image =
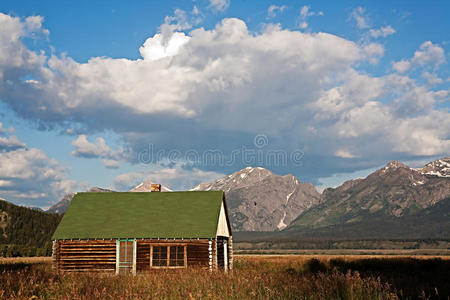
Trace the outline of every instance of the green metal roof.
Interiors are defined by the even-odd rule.
[[[62,239],[87,239],[110,238],[214,238],[216,234],[221,205],[224,196],[222,191],[190,191],[188,192],[151,192],[145,193],[119,192],[97,193],[77,193],[73,199],[52,238],[53,240]]]

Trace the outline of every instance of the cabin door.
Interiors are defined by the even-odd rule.
[[[136,270],[136,240],[124,239],[126,240],[118,240],[116,246],[116,274],[127,274],[131,273],[135,274]]]

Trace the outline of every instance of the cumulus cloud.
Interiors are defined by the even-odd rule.
[[[16,136],[10,136],[9,138],[7,137],[0,137],[0,151],[5,150],[10,150],[14,149],[23,148],[25,147],[25,144],[19,140],[18,139]]]
[[[73,156],[87,158],[103,158],[102,161],[106,168],[118,168],[119,166],[118,160],[123,159],[125,155],[123,148],[119,148],[117,151],[113,151],[108,145],[107,147],[105,140],[101,137],[97,137],[95,142],[89,142],[85,134],[77,136],[79,137],[71,143],[75,148],[75,150],[71,152]]]
[[[0,192],[0,196],[8,200],[19,204],[37,206],[47,206],[61,198],[64,194],[73,191],[77,182],[67,179],[67,168],[61,167],[56,160],[50,158],[39,149],[33,148],[28,149],[21,147],[18,149],[10,149],[6,151],[0,152]],[[22,147],[24,144],[20,142]]]
[[[119,175],[115,178],[114,183],[115,188],[119,190],[128,190],[135,186],[143,181],[149,181],[159,183],[172,189],[175,188],[182,190],[186,190],[192,188],[200,183],[212,181],[224,176],[224,174],[210,171],[203,171],[195,168],[189,169],[182,168],[181,164],[171,167],[161,167],[155,170],[148,170],[137,172],[132,172]]]
[[[439,84],[443,82],[443,80],[435,74],[425,71],[422,75],[422,76],[427,82],[429,86],[433,86]]]
[[[386,37],[395,33],[396,32],[389,24],[388,26],[382,27],[379,29],[370,29],[369,33],[373,38]]]
[[[175,32],[165,44],[164,39],[162,34],[157,34],[152,37],[147,39],[143,45],[139,49],[141,56],[146,60],[156,60],[167,57],[176,55],[182,46],[189,41],[190,37],[181,32]]]
[[[212,0],[208,1],[210,2],[209,6],[213,11],[218,12],[222,12],[228,9],[228,8],[230,4],[230,0]]]
[[[308,17],[313,16],[323,16],[323,12],[322,11],[316,12],[312,11],[310,6],[306,5],[300,9],[300,19],[299,26],[302,30],[303,29],[307,28],[309,24],[308,23],[307,21]]]
[[[268,18],[274,18],[279,14],[283,12],[287,7],[286,5],[276,6],[278,5],[270,5],[267,11]]]
[[[393,69],[400,73],[404,73],[405,72],[410,68],[411,64],[410,62],[405,60],[400,60],[402,61],[394,62],[393,65]]]
[[[4,129],[2,123],[0,123],[0,141],[0,197],[7,200],[18,204],[32,206],[48,206],[58,200],[65,194],[74,190],[77,186],[76,182],[67,178],[69,169],[60,165],[57,161],[48,157],[42,150],[35,148],[27,148],[25,143],[21,141],[15,136],[10,135],[14,130],[14,128]]]
[[[0,122],[0,135],[7,133],[11,133],[14,132],[15,128],[14,130],[14,127],[11,127],[7,129],[5,128],[2,122]]]
[[[170,38],[171,34],[175,31],[185,30],[191,28],[192,26],[189,21],[189,19],[187,13],[183,10],[177,8],[177,9],[174,10],[174,15],[172,16],[167,16],[165,17],[165,21],[160,27],[160,32],[161,30],[163,36],[167,38]]]
[[[118,134],[134,150],[134,157],[150,145],[157,151],[202,151],[218,149],[226,154],[252,143],[256,134],[265,133],[270,139],[269,148],[293,151],[302,146],[306,158],[301,168],[279,165],[265,165],[271,169],[294,172],[310,180],[353,168],[366,168],[383,163],[387,157],[399,156],[412,157],[415,153],[444,154],[449,152],[448,139],[450,127],[433,125],[428,121],[432,115],[436,124],[444,124],[449,117],[448,112],[436,110],[435,104],[442,91],[432,91],[415,80],[401,74],[369,75],[357,68],[364,62],[375,63],[383,54],[384,48],[376,43],[362,45],[332,34],[299,32],[273,26],[260,33],[249,32],[244,21],[234,18],[223,20],[212,29],[199,28],[177,35],[184,39],[182,45],[168,49],[167,45],[179,45],[176,32],[170,35],[165,45],[156,34],[141,47],[143,59],[132,60],[96,57],[83,64],[65,56],[49,56],[46,61],[22,62],[17,65],[0,66],[0,73],[8,69],[0,89],[0,98],[21,117],[64,127],[75,123],[87,132],[110,130]],[[436,45],[425,42],[409,63],[420,66],[423,61],[438,69],[445,60]],[[110,154],[111,150],[104,141],[91,142],[79,137],[80,155],[94,155],[106,160],[118,160]],[[224,165],[197,164],[195,169],[225,172]],[[23,82],[23,73],[31,72],[36,83]],[[237,161],[228,168],[234,170],[245,163]],[[16,38],[16,47],[31,52]],[[21,24],[25,21],[8,16],[10,22]],[[407,134],[407,127],[415,129],[415,135]],[[304,10],[305,17],[311,12],[309,8]],[[430,61],[429,51],[436,58]],[[354,166],[348,160],[359,161]],[[344,156],[346,160],[345,165],[340,164]]]
[[[102,162],[105,167],[105,168],[112,169],[118,169],[120,166],[119,162],[115,160],[109,159],[102,159]]]
[[[23,20],[19,18],[0,13],[0,39],[2,47],[0,47],[0,81],[4,81],[4,73],[15,68],[19,68],[22,73],[16,75],[21,75],[28,71],[32,71],[37,66],[42,65],[45,61],[45,56],[41,53],[36,53],[26,48],[21,41],[22,38],[40,34],[41,33],[48,33],[48,31],[43,30],[41,24],[43,20],[41,17],[29,17]]]
[[[414,53],[414,57],[411,59],[411,63],[423,66],[426,65],[431,65],[436,67],[446,62],[444,50],[443,48],[439,46],[434,44],[430,41],[426,41],[420,46],[419,50]]]
[[[343,149],[339,149],[341,150],[337,150],[335,154],[337,157],[346,158],[354,158],[358,157],[347,150]]]
[[[365,10],[363,7],[359,7],[352,10],[351,17],[356,21],[358,28],[363,29],[369,28],[368,19],[366,15],[365,14]]]
[[[432,68],[436,68],[445,63],[446,61],[444,50],[443,48],[435,44],[430,41],[425,41],[419,48],[419,50],[415,51],[414,56],[409,60],[403,60],[393,63],[393,69],[402,74],[412,68],[418,67],[431,66]]]
[[[376,64],[383,55],[384,53],[384,48],[381,44],[375,43],[371,43],[369,44],[364,46],[364,50],[367,55],[368,59],[371,64]]]

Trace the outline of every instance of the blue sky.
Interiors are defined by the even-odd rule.
[[[350,178],[363,176],[394,159],[416,166],[450,153],[449,73],[450,7],[449,1],[255,1],[199,0],[193,1],[75,1],[1,1],[0,6],[0,187],[0,197],[19,204],[46,207],[58,200],[64,193],[98,186],[124,190],[145,179],[163,183],[174,189],[187,189],[201,182],[210,181],[249,165],[266,167],[279,174],[291,173],[320,187],[334,186]]]

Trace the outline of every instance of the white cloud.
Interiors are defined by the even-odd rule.
[[[115,160],[109,159],[102,159],[102,162],[105,167],[105,168],[112,169],[118,169],[120,166],[119,162]]]
[[[0,81],[2,81],[5,72],[11,68],[15,68],[19,67],[23,70],[30,70],[37,66],[41,65],[45,60],[45,56],[41,53],[38,54],[26,48],[20,38],[32,36],[34,34],[44,33],[41,27],[42,18],[37,16],[29,17],[24,20],[4,14],[0,13],[0,39],[2,47],[0,47]]]
[[[172,16],[166,16],[165,18],[165,22],[160,26],[160,30],[165,37],[170,38],[172,32],[177,31],[189,29],[193,26],[189,23],[189,19],[187,13],[183,10],[179,9],[175,9],[174,11],[174,15]]]
[[[341,150],[336,151],[335,155],[338,157],[352,159],[350,158],[354,158],[358,157],[347,150],[343,149],[339,149]]]
[[[287,7],[286,5],[276,6],[278,5],[270,5],[267,11],[268,18],[274,18],[279,14],[283,12]]]
[[[429,156],[443,153],[447,155],[450,151],[450,141],[448,138],[450,134],[450,119],[448,113],[436,111],[432,111],[430,114],[406,119],[398,120],[399,125],[395,127],[392,137],[396,141],[393,151],[404,152],[417,156]]]
[[[426,41],[420,46],[419,50],[414,53],[414,57],[411,59],[411,63],[423,66],[426,65],[432,65],[436,67],[446,62],[445,56],[443,48],[434,44],[430,41]]]
[[[358,28],[362,29],[369,28],[367,15],[366,17],[365,14],[365,9],[362,7],[357,7],[359,8],[355,8],[352,12],[351,17],[354,18],[357,24]]]
[[[389,24],[388,26],[382,27],[379,29],[370,29],[369,33],[372,37],[377,38],[382,37],[386,37],[395,33],[396,32]]]
[[[0,138],[0,197],[17,204],[36,206],[47,206],[53,202],[60,199],[65,193],[72,192],[76,187],[76,182],[67,178],[68,168],[63,167],[55,160],[48,157],[42,150],[35,148],[26,148],[26,144],[21,141],[15,136],[8,135],[15,130],[12,127],[7,130],[4,129],[2,123],[0,123],[0,133],[7,136]]]
[[[7,129],[5,128],[2,122],[0,122],[0,135],[7,133],[11,133],[15,131],[14,127],[11,127]]]
[[[364,50],[367,56],[370,63],[372,64],[376,64],[381,57],[383,56],[384,52],[384,48],[381,44],[375,43],[371,43],[369,44],[364,46]]]
[[[195,4],[192,10],[192,14],[195,15],[199,15],[200,13],[200,11],[196,5]]]
[[[393,63],[393,68],[399,73],[403,73],[407,71],[412,68],[430,66],[436,68],[445,63],[446,61],[444,50],[443,48],[439,46],[434,44],[430,41],[425,41],[419,48],[419,50],[415,51],[414,56],[409,60],[403,60]]]
[[[426,71],[422,74],[422,76],[427,82],[430,86],[433,86],[439,84],[443,82],[444,81],[435,74],[430,73]]]
[[[222,12],[228,9],[228,8],[230,4],[230,0],[212,0],[208,1],[210,2],[209,6],[213,11],[218,12]]]
[[[308,27],[308,25],[307,18],[311,16],[322,16],[324,15],[322,11],[317,12],[311,11],[311,7],[306,5],[300,9],[300,18],[299,27],[302,29],[304,29]]]
[[[399,73],[403,73],[407,71],[411,66],[411,64],[410,62],[405,60],[400,60],[402,61],[394,62],[393,65],[393,69],[397,71]]]
[[[104,158],[102,161],[106,168],[118,168],[120,164],[116,161],[123,159],[125,155],[123,148],[119,148],[117,151],[113,151],[109,146],[107,146],[105,141],[102,137],[97,137],[95,143],[88,141],[86,135],[82,134],[75,140],[71,144],[76,148],[72,153],[73,156],[88,158]]]
[[[66,193],[72,192],[76,185],[74,181],[67,179],[66,175],[67,169],[63,168],[54,160],[49,158],[40,150],[35,148],[29,149],[19,149],[6,152],[0,152],[0,168],[2,171],[0,175],[0,182],[4,183],[0,187],[0,193],[1,197],[13,202],[17,202],[21,204],[43,206],[47,205],[57,200]]]
[[[181,47],[189,41],[190,37],[181,32],[176,32],[171,35],[169,40],[164,44],[164,40],[162,34],[157,34],[152,37],[147,39],[143,45],[139,49],[141,56],[146,60],[157,60],[162,58],[176,55]]]
[[[367,167],[395,155],[413,156],[415,152],[436,155],[449,153],[448,139],[450,127],[435,126],[428,122],[430,116],[445,123],[450,117],[446,110],[438,111],[434,103],[448,91],[432,91],[415,80],[404,76],[389,74],[374,76],[358,69],[363,62],[375,63],[383,54],[384,48],[376,43],[362,45],[338,36],[321,32],[308,33],[283,29],[278,26],[271,26],[261,33],[249,32],[244,21],[237,19],[225,19],[212,29],[197,28],[188,33],[180,33],[187,41],[168,55],[164,47],[161,57],[143,54],[144,59],[116,59],[97,56],[82,64],[66,56],[51,56],[46,62],[30,64],[27,60],[17,65],[0,66],[0,71],[11,83],[7,88],[0,84],[0,98],[21,117],[61,126],[72,126],[74,121],[88,131],[111,130],[127,141],[136,153],[150,144],[159,149],[200,151],[216,147],[224,151],[229,151],[247,144],[258,132],[270,136],[270,145],[291,151],[305,142],[305,152],[312,157],[326,157],[327,165],[301,168],[300,173],[324,172],[316,176],[325,177],[330,167],[339,168],[336,154],[350,154],[365,162]],[[439,47],[426,41],[408,63],[418,67],[425,63],[437,68],[446,61]],[[90,142],[82,138],[79,142],[80,153],[93,154],[104,159],[118,160],[109,154],[111,150],[104,141]],[[38,84],[29,84],[21,80],[23,72],[31,72]],[[140,49],[151,49],[159,38],[155,36]],[[31,52],[16,38],[16,47]],[[0,43],[4,45],[8,35],[2,34]],[[173,32],[167,40],[167,47],[177,32]],[[406,133],[408,127],[415,129],[414,135]],[[309,8],[304,10],[304,15],[311,13]],[[2,73],[6,68],[15,72]]]
[[[11,149],[24,148],[25,146],[25,144],[23,142],[19,141],[17,137],[15,136],[10,136],[9,138],[7,137],[0,137],[0,151],[6,149]]]

